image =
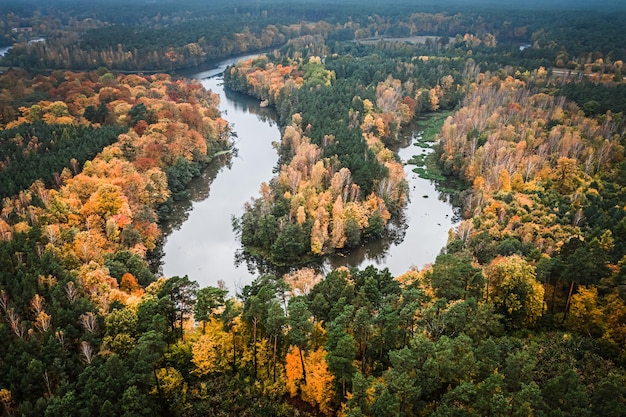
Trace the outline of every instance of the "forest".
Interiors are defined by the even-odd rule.
[[[623,67],[626,51],[625,11],[615,2],[590,11],[585,3],[544,2],[540,5],[460,2],[376,4],[287,2],[156,2],[148,9],[143,2],[87,3],[70,0],[0,4],[0,44],[13,45],[0,62],[0,415],[5,416],[526,416],[626,416],[626,100]],[[281,135],[275,174],[245,206],[245,213],[232,221],[245,255],[271,267],[235,293],[222,286],[202,287],[187,276],[160,276],[159,262],[162,228],[176,200],[185,199],[189,182],[211,164],[231,159],[237,133],[219,109],[219,96],[175,72],[246,52],[261,53],[225,69],[225,85],[276,109]],[[329,254],[345,254],[369,241],[388,239],[394,222],[405,213],[408,192],[403,163],[392,150],[415,124],[440,119],[432,139],[433,151],[414,172],[433,179],[455,204],[461,218],[433,263],[394,276],[385,268],[340,268],[323,273],[315,266]]]

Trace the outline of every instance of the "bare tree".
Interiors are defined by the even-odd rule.
[[[47,370],[45,370],[43,376],[43,377],[48,393],[49,396],[52,397],[52,391],[51,387],[52,383],[51,378]]]
[[[90,343],[86,341],[82,341],[81,343],[81,347],[80,348],[81,354],[85,363],[89,364],[92,362],[93,354],[93,349]]]
[[[64,336],[64,332],[61,330],[55,332],[55,336],[57,340],[61,345],[63,347],[65,347]]]
[[[36,317],[34,324],[35,327],[42,333],[47,332],[51,327],[51,325],[52,317],[44,311],[41,311]]]
[[[74,303],[78,297],[78,290],[75,285],[72,281],[69,281],[66,286],[65,293],[66,291],[66,296],[71,305]]]
[[[15,311],[14,308],[11,308],[7,311],[6,316],[7,320],[11,329],[18,337],[23,338],[26,332],[26,329],[19,316]]]
[[[80,316],[79,321],[79,322],[85,330],[91,333],[95,333],[97,329],[97,317],[95,313],[91,312],[88,312]]]
[[[9,299],[8,294],[4,291],[6,290],[0,290],[0,310],[6,315],[8,308],[9,303]]]
[[[35,294],[35,296],[31,299],[30,306],[31,311],[34,315],[36,317],[42,312],[44,311],[45,307],[45,298],[39,295],[40,294]]]

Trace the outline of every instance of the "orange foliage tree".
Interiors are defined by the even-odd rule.
[[[81,168],[74,164],[58,177],[58,188],[47,190],[40,181],[4,203],[0,221],[0,238],[9,239],[16,233],[25,232],[35,225],[43,230],[41,245],[76,271],[85,291],[103,308],[112,298],[122,296],[117,289],[118,284],[104,265],[105,255],[126,249],[141,256],[154,249],[159,236],[156,209],[168,199],[170,194],[165,170],[181,158],[189,163],[208,162],[215,151],[230,146],[228,123],[219,117],[217,96],[204,90],[198,82],[174,80],[168,75],[143,76],[64,72],[50,79],[49,88],[55,89],[55,96],[64,97],[63,101],[43,101],[21,110],[22,116],[10,123],[17,125],[40,119],[48,123],[69,124],[90,123],[83,116],[86,106],[105,106],[112,117],[107,123],[141,126],[119,136],[118,141],[108,147]],[[128,293],[137,293],[137,283],[127,276],[123,283],[123,290]],[[176,93],[176,100],[172,100],[172,92]],[[46,327],[42,316],[41,327]],[[35,205],[33,196],[38,197]]]
[[[292,397],[299,395],[303,400],[314,406],[317,406],[322,413],[326,415],[332,415],[333,411],[331,405],[334,395],[334,391],[333,386],[334,378],[332,374],[328,369],[325,358],[326,354],[325,350],[322,348],[309,352],[305,357],[305,364],[307,372],[306,383],[303,378],[302,367],[300,363],[300,352],[298,347],[292,346],[286,355],[285,359],[286,381],[287,389]]]

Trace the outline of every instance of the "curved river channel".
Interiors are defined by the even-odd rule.
[[[231,227],[231,216],[242,216],[244,203],[259,195],[258,191],[262,182],[269,182],[279,158],[271,142],[280,142],[280,134],[272,109],[260,108],[258,100],[225,89],[221,74],[226,66],[242,58],[225,61],[212,70],[186,75],[200,80],[205,88],[219,94],[222,116],[231,124],[236,136],[236,155],[226,165],[215,163],[206,170],[201,177],[193,181],[190,187],[190,201],[178,203],[175,220],[164,226],[166,238],[163,249],[162,270],[164,277],[188,275],[190,279],[198,282],[200,286],[217,286],[220,279],[233,294],[254,280],[260,273],[249,271],[245,263],[237,267],[234,256],[241,246]],[[376,242],[365,245],[347,256],[333,256],[322,267],[327,271],[342,265],[364,267],[373,265],[381,269],[387,267],[395,277],[413,268],[433,262],[447,240],[449,229],[455,225],[453,207],[440,194],[431,181],[420,178],[410,170],[414,167],[407,164],[405,170],[409,184],[411,202],[406,207],[404,224],[394,242]],[[397,151],[403,161],[427,150],[413,146],[415,135]]]

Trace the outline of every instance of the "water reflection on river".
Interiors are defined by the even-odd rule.
[[[411,165],[405,165],[405,173],[409,186],[409,202],[402,218],[392,225],[392,240],[371,242],[345,256],[341,255],[331,256],[325,266],[327,271],[343,265],[363,268],[370,265],[376,266],[380,269],[387,267],[395,277],[413,268],[419,268],[434,261],[436,257],[447,242],[448,232],[456,223],[455,214],[447,196],[437,191],[434,183],[419,177],[411,170],[415,167]],[[415,134],[408,139],[396,150],[402,161],[407,162],[413,155],[431,152],[432,150],[414,146],[415,140],[418,133],[417,128]]]
[[[220,106],[225,118],[231,123],[237,135],[236,142],[237,153],[225,164],[215,164],[208,169],[201,178],[194,180],[191,187],[191,202],[179,204],[187,214],[178,216],[178,220],[165,226],[169,233],[163,249],[164,253],[162,269],[164,276],[187,275],[202,286],[217,285],[218,280],[224,280],[228,288],[233,291],[252,281],[255,276],[244,266],[238,268],[234,264],[234,255],[240,244],[232,231],[231,216],[242,216],[244,202],[257,195],[261,182],[271,180],[272,170],[277,161],[277,154],[271,143],[281,138],[271,109],[260,108],[257,101],[239,94],[224,91],[221,76],[202,80],[203,85],[208,89],[220,94],[221,101]]]
[[[216,76],[228,62],[213,70],[196,74],[206,88],[218,93],[221,98],[220,108],[228,121],[232,123],[237,136],[236,143],[237,155],[207,169],[201,178],[194,180],[191,186],[191,201],[179,203],[177,219],[164,227],[168,238],[163,248],[164,254],[162,271],[165,276],[187,275],[202,286],[217,285],[219,279],[233,292],[252,281],[259,273],[249,271],[245,265],[235,266],[235,254],[240,245],[231,227],[231,215],[241,216],[245,201],[257,196],[261,182],[271,180],[278,156],[271,143],[280,140],[280,134],[271,109],[261,108],[258,101],[242,95],[224,90],[221,77]],[[346,256],[338,255],[329,258],[323,267],[326,271],[343,265],[364,267],[373,264],[380,268],[387,267],[393,275],[402,274],[413,266],[420,267],[433,261],[446,242],[448,231],[454,224],[454,214],[451,206],[430,181],[419,178],[406,165],[411,200],[405,211],[405,218],[398,222],[394,230],[395,239],[370,243]],[[416,154],[427,151],[412,145],[413,136],[398,151],[402,160],[406,161]]]

